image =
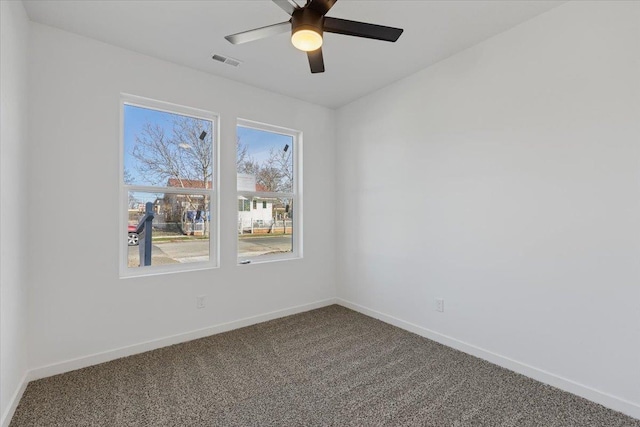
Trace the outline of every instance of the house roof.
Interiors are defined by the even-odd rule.
[[[200,180],[183,179],[175,178],[169,178],[167,184],[168,187],[191,188],[196,188],[203,189],[201,188],[207,188],[207,189],[212,187],[212,181],[208,181],[206,187],[205,187],[204,182]]]

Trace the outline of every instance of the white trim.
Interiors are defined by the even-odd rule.
[[[221,116],[217,114],[214,122],[215,128],[212,154],[213,158],[212,167],[214,168],[212,173],[213,187],[214,193],[210,200],[210,204],[209,208],[210,214],[209,234],[210,244],[210,259],[218,268],[221,264],[220,243],[221,217],[220,213],[221,205],[221,152]],[[213,207],[210,205],[214,203]]]
[[[124,184],[125,192],[126,193],[130,191],[133,192],[158,193],[167,194],[175,194],[198,195],[211,195],[212,189],[182,187],[178,187],[147,186],[130,185]]]
[[[640,405],[635,403],[552,373],[498,354],[482,348],[395,317],[337,297],[337,304],[353,310],[445,345],[490,362],[507,369],[584,398],[635,418],[640,419]]]
[[[267,199],[290,198],[294,198],[296,194],[292,193],[288,193],[284,192],[280,193],[276,192],[269,192],[237,191],[238,195],[247,198],[258,198]]]
[[[293,251],[299,258],[303,258],[303,248],[304,240],[303,236],[304,232],[304,222],[303,218],[304,212],[304,200],[303,195],[304,191],[303,178],[303,131],[298,132],[295,142],[296,142],[296,145],[294,153],[294,189],[296,206],[293,213],[294,226],[296,227],[296,231],[294,231]]]
[[[71,359],[61,362],[35,368],[29,371],[27,378],[31,381],[91,366],[121,358],[205,337],[279,318],[331,305],[337,303],[335,298],[327,299],[279,310],[240,319],[215,325],[192,331],[156,339],[128,346],[89,355]]]
[[[8,427],[20,401],[29,381],[28,378],[30,373],[29,371],[24,374],[22,378],[19,386],[11,398],[8,406],[4,413],[0,422],[0,427]]]
[[[297,138],[301,132],[297,130],[293,129],[270,124],[242,118],[238,117],[237,120],[237,126],[250,128],[254,129],[267,131],[293,137],[293,138]]]
[[[124,104],[147,109],[151,109],[162,112],[187,116],[203,120],[213,121],[217,119],[219,115],[210,111],[206,110],[158,100],[125,93],[121,93],[120,102]]]
[[[240,258],[236,266],[244,268],[249,265],[259,265],[261,264],[302,259],[302,257],[292,253],[285,254],[269,254],[254,256],[243,257],[241,261]]]

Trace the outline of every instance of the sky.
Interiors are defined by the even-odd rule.
[[[132,175],[134,185],[153,185],[137,172],[136,165],[136,159],[131,155],[136,142],[136,135],[140,133],[147,122],[160,126],[165,129],[165,134],[170,135],[172,131],[172,119],[176,114],[124,104],[124,168]],[[278,150],[283,150],[285,145],[289,145],[289,150],[293,150],[293,140],[292,136],[245,127],[237,126],[237,138],[248,148],[248,155],[256,161],[260,163],[268,159],[271,148]],[[203,129],[212,127],[203,119]],[[217,132],[213,132],[214,138]]]
[[[154,185],[148,181],[137,171],[136,164],[137,160],[133,157],[132,153],[136,143],[136,135],[141,133],[146,123],[158,125],[164,129],[166,135],[171,135],[173,131],[173,119],[177,114],[124,104],[124,169],[130,173],[133,185]],[[248,156],[259,163],[267,161],[271,149],[282,150],[289,144],[288,150],[293,150],[293,137],[290,136],[247,127],[237,126],[237,137],[247,148]],[[164,193],[131,192],[137,203],[153,202],[163,197]],[[211,131],[214,139],[217,133],[212,130],[214,125],[206,120],[202,120],[203,130]]]
[[[166,135],[171,135],[173,126],[172,123],[173,118],[180,115],[125,104],[124,109],[124,167],[131,175],[133,179],[133,183],[139,185],[153,185],[137,172],[136,163],[136,159],[131,155],[136,142],[136,135],[142,132],[144,125],[148,122],[155,125],[160,125],[164,130]],[[205,120],[202,120],[203,123],[202,128],[208,132],[212,132],[212,125]]]
[[[289,149],[293,148],[293,138],[290,136],[246,127],[238,126],[237,129],[237,136],[242,143],[248,147],[248,155],[258,162],[263,162],[268,158],[271,148],[275,148],[277,150],[283,150],[285,145],[289,145]]]

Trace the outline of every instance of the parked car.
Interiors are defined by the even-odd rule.
[[[128,225],[128,246],[135,246],[139,244],[139,237],[137,231],[136,233],[136,228],[138,228],[134,225]]]

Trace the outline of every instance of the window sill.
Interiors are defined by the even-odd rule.
[[[268,255],[264,255],[252,257],[248,257],[238,258],[238,266],[242,266],[260,264],[270,263],[284,261],[298,260],[304,258],[300,255],[295,253],[286,255],[278,254]]]
[[[121,271],[119,279],[129,279],[154,276],[182,273],[186,273],[205,270],[214,270],[219,268],[219,265],[209,264],[210,263],[204,264],[200,263],[186,268],[184,264],[167,266],[152,266],[133,268],[128,268],[126,272]]]

